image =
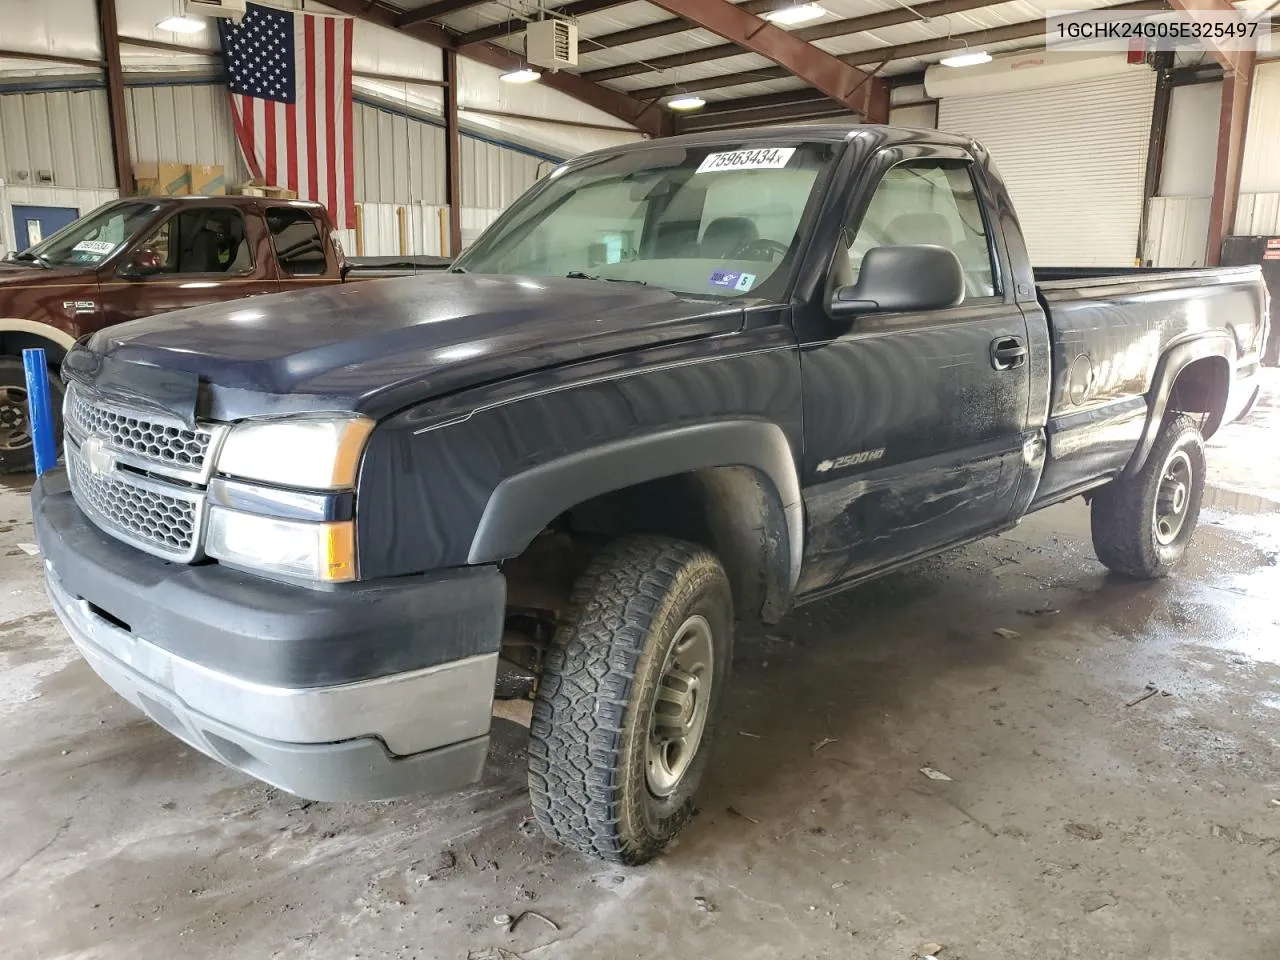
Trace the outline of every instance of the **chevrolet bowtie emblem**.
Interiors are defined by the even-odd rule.
[[[83,443],[81,450],[82,456],[91,474],[96,477],[100,477],[112,473],[116,466],[116,457],[114,453],[106,448],[102,440],[96,437],[90,437]]]

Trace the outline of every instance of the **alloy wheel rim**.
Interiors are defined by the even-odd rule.
[[[0,386],[0,451],[12,452],[29,448],[32,442],[27,417],[25,389],[13,386]]]
[[[704,616],[694,614],[682,624],[667,654],[650,717],[646,747],[646,781],[649,789],[655,796],[665,798],[675,792],[696,756],[704,733],[710,709],[714,654],[711,625]]]

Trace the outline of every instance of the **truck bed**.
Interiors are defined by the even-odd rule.
[[[1234,339],[1230,352],[1239,366],[1259,357],[1265,330],[1256,320],[1263,315],[1259,266],[1221,268],[1046,268],[1034,270],[1038,295],[1049,321],[1051,383],[1047,406],[1048,459],[1035,502],[1052,502],[1087,484],[1112,476],[1124,467],[1146,423],[1148,395],[1156,376],[1158,361],[1168,348],[1187,339],[1211,334]]]

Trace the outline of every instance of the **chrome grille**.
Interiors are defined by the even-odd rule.
[[[191,429],[175,420],[169,420],[150,413],[97,402],[86,397],[80,388],[73,385],[69,388],[66,418],[74,430],[83,435],[99,437],[114,449],[155,463],[172,465],[180,470],[203,474],[213,439],[213,430],[203,427]]]
[[[218,424],[197,424],[194,428],[171,416],[102,397],[75,382],[68,387],[64,408],[68,476],[77,504],[95,524],[109,534],[147,552],[178,562],[191,562],[202,557],[207,485],[226,426]]]
[[[81,447],[69,441],[67,445],[68,474],[76,501],[81,508],[98,526],[124,540],[169,559],[187,562],[196,557],[204,500],[203,491],[163,485],[116,468],[109,473],[95,473],[87,463]]]

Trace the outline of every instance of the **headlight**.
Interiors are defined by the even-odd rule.
[[[286,486],[326,490],[354,487],[361,454],[374,422],[364,417],[327,417],[323,418],[295,418],[270,421],[248,421],[235,425],[227,435],[217,459],[217,471],[227,475]]]
[[[211,557],[256,569],[314,580],[337,582],[354,580],[356,575],[353,521],[322,523],[286,520],[211,506],[209,512],[206,551]]]

